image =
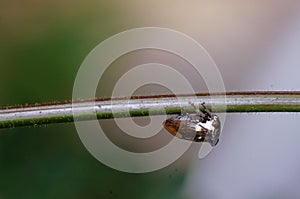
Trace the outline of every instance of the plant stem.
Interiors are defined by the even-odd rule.
[[[98,119],[107,119],[117,117],[132,117],[152,115],[171,114],[180,114],[182,109],[192,110],[190,103],[193,103],[198,106],[203,102],[209,107],[213,107],[213,112],[237,112],[241,113],[248,112],[300,112],[300,92],[230,92],[226,93],[216,93],[214,94],[204,93],[193,95],[179,95],[139,96],[128,98],[111,98],[91,100],[85,100],[68,102],[45,104],[38,104],[14,107],[5,107],[0,109],[0,128],[7,128],[21,126],[32,126],[44,124],[49,124],[67,122],[74,122],[73,111],[76,113],[76,120],[89,120],[94,119],[96,114]]]

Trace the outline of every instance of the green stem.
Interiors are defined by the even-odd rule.
[[[0,109],[0,128],[7,128],[21,126],[35,126],[35,125],[72,122],[74,121],[73,112],[76,116],[76,120],[88,120],[95,119],[95,114],[98,119],[107,119],[117,117],[134,117],[151,115],[172,114],[180,114],[182,109],[192,110],[190,103],[193,103],[198,106],[203,102],[215,112],[237,112],[241,113],[248,112],[300,112],[300,92],[229,92],[227,93],[217,93],[213,94],[205,93],[193,95],[178,95],[142,96],[127,98],[102,99],[77,101],[60,103],[44,104],[37,104],[25,106],[11,107],[5,107]]]

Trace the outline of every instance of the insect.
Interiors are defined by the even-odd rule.
[[[191,114],[185,113],[177,116],[173,116],[168,119],[163,123],[164,127],[168,132],[177,137],[182,139],[189,140],[197,142],[208,142],[211,146],[215,146],[219,140],[220,130],[220,121],[217,115],[210,112],[202,102],[201,106],[205,109],[201,112],[192,102],[191,104],[195,110],[196,114]]]

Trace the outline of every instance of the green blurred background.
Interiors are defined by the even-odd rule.
[[[0,106],[71,100],[74,79],[82,61],[97,44],[112,35],[130,28],[136,27],[137,23],[125,17],[129,11],[126,7],[126,3],[103,1],[56,1],[15,0],[11,1],[0,1],[0,64],[1,68],[0,89],[1,93]],[[176,162],[170,166],[160,171],[146,174],[130,174],[116,171],[105,166],[92,157],[84,147],[79,138],[73,124],[58,124],[41,127],[6,129],[0,131],[0,199],[23,198],[124,198],[180,198],[181,188],[185,179],[185,167]]]
[[[299,56],[300,6],[299,1],[250,0],[246,1],[228,0],[201,0],[181,1],[163,0],[143,1],[137,0],[113,1],[27,0],[0,0],[0,94],[0,106],[38,103],[70,100],[76,74],[82,62],[91,50],[102,41],[117,33],[136,27],[152,26],[175,29],[188,35],[200,43],[208,51],[220,70],[227,91],[266,90],[299,90]],[[300,198],[299,186],[300,182],[300,159],[297,154],[299,150],[299,114],[227,114],[220,143],[205,159],[198,160],[197,154],[199,147],[194,144],[181,158],[162,170],[143,174],[132,174],[120,172],[105,166],[95,159],[85,148],[79,138],[73,124],[58,124],[39,127],[6,129],[0,130],[0,199],[39,198],[170,198],[174,199],[189,198],[231,199],[236,198]],[[108,97],[114,84],[123,73],[136,65],[155,61],[173,67],[188,78],[192,86],[202,93],[206,88],[204,81],[187,68],[183,60],[168,53],[146,50],[131,53],[121,57],[110,66],[98,87],[97,93],[99,97]],[[165,142],[171,139],[170,134],[162,133],[148,143],[127,139],[111,120],[100,121],[113,140],[122,147],[134,151],[148,151],[162,147],[156,138]],[[166,88],[145,86],[134,94],[157,94],[169,92]],[[137,124],[146,125],[149,121],[149,117],[134,119]]]

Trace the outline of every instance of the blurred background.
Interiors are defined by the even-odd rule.
[[[103,40],[119,32],[136,27],[153,26],[169,28],[185,33],[203,45],[218,66],[223,78],[227,91],[272,90],[300,90],[299,70],[300,62],[300,3],[294,0],[238,1],[234,0],[150,1],[129,0],[125,1],[71,1],[1,0],[0,5],[0,65],[1,69],[0,88],[0,106],[71,100],[73,84],[80,65],[89,52]],[[92,157],[82,144],[73,124],[59,124],[28,128],[0,129],[0,199],[23,198],[167,198],[177,199],[186,198],[192,199],[209,198],[213,199],[252,198],[300,198],[300,158],[298,154],[300,134],[299,113],[265,113],[263,114],[228,114],[219,145],[204,159],[199,160],[197,156],[198,147],[193,145],[180,159],[162,170],[143,174],[133,174],[120,172],[105,166]],[[127,55],[114,62],[99,85],[99,97],[106,97],[110,95],[113,83],[125,72],[136,65],[155,60],[169,65],[191,77],[191,84],[200,91],[206,91],[201,79],[196,79],[184,63],[170,54],[148,50]],[[150,93],[154,94],[169,93],[168,89],[149,85],[138,90],[136,94]],[[134,142],[129,141],[121,147],[143,151],[150,150],[151,144],[136,146]],[[102,121],[105,128],[113,134],[120,133],[112,121]],[[135,119],[137,123],[143,125],[148,122],[148,117]],[[127,138],[122,137],[119,141],[121,145]],[[161,146],[152,140],[155,147]],[[113,138],[118,143],[118,135]]]

